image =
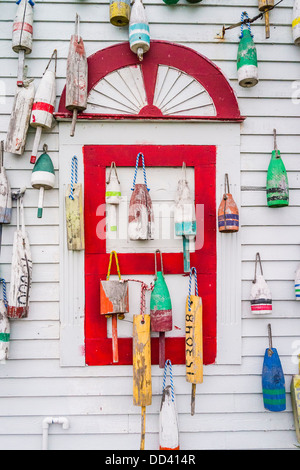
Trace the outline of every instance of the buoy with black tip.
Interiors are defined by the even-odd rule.
[[[150,48],[150,31],[147,17],[145,8],[143,4],[142,0],[134,0],[132,6],[129,25],[129,39],[130,47],[131,51],[135,53],[138,57],[141,62],[144,55]]]
[[[268,168],[267,175],[266,188],[267,202],[269,208],[289,206],[289,186],[287,174],[286,169],[281,156],[280,152],[277,147],[276,131],[275,128],[273,132],[274,136],[274,148]]]
[[[179,430],[174,385],[173,378],[172,365],[171,361],[167,359],[164,366],[163,388],[162,395],[159,418],[159,450],[180,450],[179,439]],[[166,385],[167,368],[169,367],[170,379],[170,385]]]
[[[10,185],[4,165],[4,141],[1,141],[0,144],[0,252],[1,254],[2,234],[2,224],[11,224],[12,212],[12,200],[11,189]]]
[[[191,4],[199,3],[203,0],[187,0],[187,2]]]
[[[40,155],[33,169],[31,179],[31,183],[32,187],[39,190],[38,210],[37,215],[38,218],[42,218],[43,214],[43,208],[44,190],[48,190],[53,188],[55,184],[55,173],[53,163],[50,157],[47,152],[49,147],[45,144],[43,148],[44,153]]]
[[[75,28],[75,34],[71,36],[67,61],[66,80],[66,108],[73,113],[70,135],[72,138],[75,133],[75,129],[78,112],[81,112],[85,110],[87,106],[87,96],[88,74],[88,67],[84,44],[79,31],[79,15],[76,13]]]
[[[259,11],[264,12],[265,22],[265,27],[266,39],[269,39],[270,37],[270,28],[269,13],[269,9],[272,7],[274,7],[274,0],[258,0],[258,5]]]
[[[164,369],[165,361],[165,332],[172,330],[172,304],[170,294],[165,279],[163,268],[163,262],[161,250],[156,250],[155,255],[155,268],[154,287],[151,293],[150,304],[151,332],[159,332],[159,367]],[[160,254],[161,270],[157,270],[157,254]]]
[[[129,23],[131,9],[130,0],[110,0],[110,5],[109,9],[110,17],[110,21],[114,26],[121,27],[128,25]]]
[[[253,280],[250,297],[251,309],[251,313],[260,315],[267,314],[272,314],[272,297],[270,289],[267,283],[264,278],[263,273],[261,260],[260,253],[256,253],[255,268],[254,280]],[[257,274],[257,264],[259,264],[260,270],[260,274]]]
[[[17,86],[23,86],[24,66],[25,54],[30,54],[32,51],[33,29],[33,8],[35,4],[32,0],[18,0],[16,3],[18,6],[16,14],[13,25],[12,42],[12,48],[14,52],[18,53],[19,58],[18,61],[18,69]]]
[[[233,233],[239,231],[239,213],[237,205],[234,200],[232,195],[230,191],[229,178],[228,174],[226,172],[224,183],[224,192],[223,197],[218,209],[218,226],[219,232],[224,233]]]
[[[108,206],[108,220],[106,232],[108,238],[112,239],[116,238],[117,232],[117,208],[121,201],[121,189],[120,182],[118,177],[117,170],[115,162],[112,162],[111,165],[106,183],[106,188],[105,199]]]
[[[10,325],[9,320],[7,316],[7,307],[6,288],[6,284],[5,279],[1,278],[0,280],[0,284],[2,284],[3,293],[3,297],[0,301],[0,364],[5,364],[9,354],[10,332]]]
[[[35,138],[34,140],[30,163],[35,164],[37,154],[42,132],[43,129],[50,130],[53,122],[53,115],[55,107],[56,95],[56,74],[57,52],[55,49],[49,61],[39,85],[36,92],[32,109],[30,124],[32,127],[36,128]],[[48,69],[53,58],[55,62],[54,70]]]
[[[266,349],[263,363],[262,378],[263,401],[265,409],[275,412],[285,411],[286,407],[286,399],[285,380],[280,359],[276,348],[272,348],[272,337],[271,326],[269,323],[268,326],[269,348]]]
[[[292,28],[293,40],[295,45],[299,46],[300,44],[300,0],[294,0],[293,11]]]
[[[257,55],[257,51],[253,39],[253,35],[251,34],[251,30],[250,23],[247,23],[248,28],[244,30],[244,24],[241,25],[241,31],[239,47],[238,46],[237,62],[238,82],[241,87],[247,88],[255,86],[258,82],[258,74]],[[241,16],[241,21],[244,21],[244,17],[248,18],[247,12],[243,12]]]
[[[294,420],[295,429],[297,438],[297,440],[300,444],[300,355],[298,355],[298,375],[293,375],[290,386],[291,396],[292,407]]]

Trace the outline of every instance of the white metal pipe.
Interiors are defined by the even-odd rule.
[[[64,430],[69,429],[69,420],[65,417],[45,417],[42,424],[43,434],[43,449],[41,450],[48,450],[48,438],[49,428],[51,424],[61,424]]]

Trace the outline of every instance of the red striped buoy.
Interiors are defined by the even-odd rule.
[[[254,314],[272,314],[272,298],[270,290],[263,276],[263,273],[261,261],[260,254],[256,252],[255,269],[255,273],[250,297],[251,305],[251,312]],[[257,262],[260,266],[260,273],[261,274],[257,275]]]
[[[18,53],[19,56],[17,86],[23,86],[24,62],[25,54],[30,54],[32,50],[33,28],[33,10],[34,2],[31,0],[19,0],[16,2],[18,6],[16,14],[13,25],[12,40],[12,48],[14,52]]]

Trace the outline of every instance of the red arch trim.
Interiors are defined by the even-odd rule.
[[[142,69],[148,102],[148,106],[138,115],[111,115],[79,113],[77,119],[143,119],[147,118],[168,119],[195,119],[237,121],[245,120],[240,114],[238,103],[234,92],[228,81],[219,68],[210,60],[188,47],[163,41],[152,40],[150,49],[145,56],[141,64],[136,55],[130,51],[128,42],[115,45],[96,52],[88,58],[88,68],[89,72],[88,85],[88,93],[95,87],[98,82],[108,74],[123,67],[134,65],[141,65]],[[158,65],[167,65],[178,69],[195,78],[207,91],[213,100],[216,111],[216,116],[171,116],[164,116],[153,105],[153,101]],[[70,118],[71,114],[65,107],[65,87],[60,100],[58,112],[54,114],[56,118]]]

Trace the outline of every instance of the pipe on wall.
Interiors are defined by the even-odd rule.
[[[69,429],[69,420],[65,417],[45,417],[42,424],[43,434],[43,443],[42,441],[43,449],[41,450],[48,450],[48,438],[49,428],[51,424],[60,424],[65,430]]]

